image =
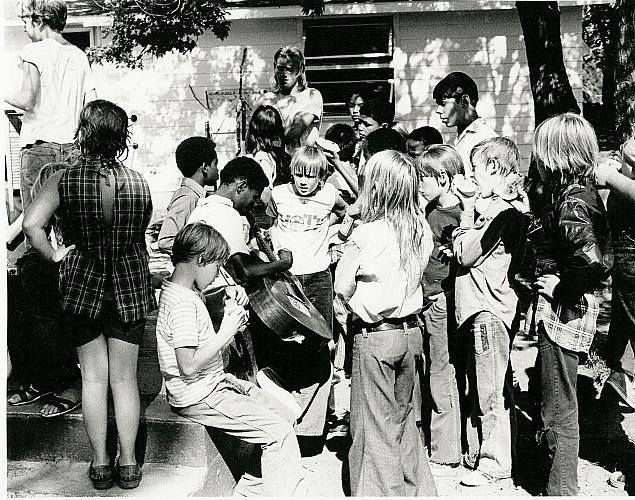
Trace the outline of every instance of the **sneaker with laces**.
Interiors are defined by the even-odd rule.
[[[460,484],[464,486],[473,487],[485,486],[486,485],[491,484],[499,480],[499,478],[496,478],[490,475],[478,470],[474,470],[465,476],[461,479]]]
[[[256,377],[258,384],[262,389],[276,398],[287,408],[291,411],[296,420],[302,413],[302,408],[300,407],[291,393],[283,388],[279,379],[274,370],[266,366],[257,372]]]

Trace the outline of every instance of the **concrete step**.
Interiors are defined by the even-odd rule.
[[[184,467],[202,468],[205,472],[203,482],[205,489],[215,492],[214,496],[231,494],[237,478],[243,473],[247,455],[251,452],[251,447],[214,429],[207,430],[203,427],[171,412],[164,395],[153,396],[142,395],[142,412],[137,440],[137,459],[140,463],[179,468]],[[7,406],[7,457],[10,461],[27,463],[36,462],[89,463],[92,458],[91,446],[85,431],[82,415],[80,410],[55,418],[42,418],[39,413],[42,404],[37,402],[31,405],[19,406]],[[109,408],[108,450],[111,457],[115,457],[117,452],[116,426],[113,411]]]
[[[177,498],[188,496],[218,496],[226,492],[220,493],[205,488],[207,467],[148,463],[144,464],[142,481],[137,489],[120,489],[117,484],[109,490],[97,490],[93,488],[87,474],[90,462],[77,462],[65,459],[53,462],[31,461],[8,461],[7,466],[7,497],[57,496],[66,497],[132,497]]]

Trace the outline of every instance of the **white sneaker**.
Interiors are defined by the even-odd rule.
[[[275,371],[268,367],[265,367],[257,372],[256,377],[258,384],[262,389],[276,398],[286,407],[291,411],[296,420],[302,413],[302,408],[300,407],[291,393],[283,388]]]
[[[478,470],[474,470],[465,476],[461,479],[460,484],[470,487],[476,487],[483,486],[494,483],[499,480],[499,479],[482,472]]]

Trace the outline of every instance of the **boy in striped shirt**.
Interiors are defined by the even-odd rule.
[[[176,236],[172,251],[172,259],[175,269],[171,277],[164,282],[160,296],[156,335],[160,369],[165,380],[168,398],[172,411],[202,425],[216,428],[247,442],[260,445],[262,478],[245,473],[236,486],[236,493],[242,496],[262,495],[269,496],[286,496],[305,495],[303,483],[304,476],[300,458],[300,451],[293,427],[295,416],[275,398],[248,381],[241,380],[224,372],[221,350],[248,321],[247,313],[243,307],[248,300],[243,287],[228,287],[224,318],[216,333],[200,293],[216,279],[219,268],[227,260],[230,250],[222,236],[213,227],[200,223],[186,225]]]

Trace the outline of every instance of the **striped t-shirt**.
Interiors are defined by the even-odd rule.
[[[212,359],[209,364],[191,376],[181,375],[177,362],[175,349],[186,347],[200,348],[212,340],[216,334],[212,325],[209,314],[199,293],[164,279],[160,297],[156,331],[158,356],[162,375],[165,380],[169,404],[176,407],[186,407],[200,402],[212,392],[217,384],[224,377],[224,368],[220,350]]]

